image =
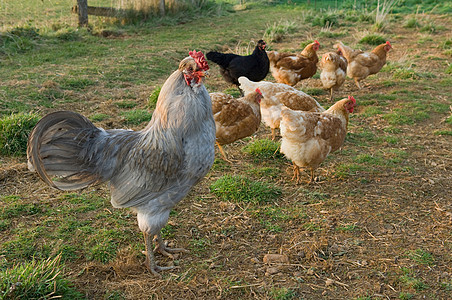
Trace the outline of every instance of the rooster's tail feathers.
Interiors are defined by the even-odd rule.
[[[29,169],[38,173],[42,180],[51,186],[63,190],[69,190],[80,189],[97,182],[101,180],[100,176],[88,170],[93,168],[89,165],[95,162],[86,159],[87,153],[86,145],[93,144],[93,140],[101,131],[85,117],[74,112],[66,111],[59,111],[47,115],[39,121],[29,136],[27,152],[28,162]]]

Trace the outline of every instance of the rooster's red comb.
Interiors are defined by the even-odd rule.
[[[262,96],[262,93],[259,88],[255,88],[257,89],[255,90],[258,94]]]
[[[210,68],[209,67],[204,55],[201,51],[197,52],[194,50],[192,51],[190,51],[189,54],[195,61],[201,70],[206,71]]]
[[[348,96],[348,99],[353,101],[354,104],[356,104],[356,101],[354,97],[352,96]]]

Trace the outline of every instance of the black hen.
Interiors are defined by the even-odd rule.
[[[247,56],[242,56],[230,53],[228,54],[216,52],[210,52],[206,54],[207,59],[214,62],[220,66],[220,72],[226,82],[239,86],[238,77],[244,76],[253,81],[260,81],[265,78],[269,71],[269,60],[265,50],[266,44],[264,40],[259,40],[252,54]]]

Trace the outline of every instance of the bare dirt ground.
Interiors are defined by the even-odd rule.
[[[434,135],[435,130],[451,129],[445,120],[449,115],[429,110],[429,118],[414,123],[391,126],[381,115],[364,116],[366,107],[360,106],[360,98],[370,94],[395,95],[395,99],[384,100],[385,105],[378,105],[380,98],[374,101],[386,114],[396,108],[407,108],[406,104],[432,97],[429,103],[451,104],[452,86],[440,84],[444,78],[444,60],[450,60],[437,47],[438,43],[450,37],[450,33],[443,31],[433,36],[433,42],[420,45],[421,34],[413,30],[398,28],[388,62],[414,61],[416,71],[443,74],[431,79],[395,80],[390,72],[383,72],[366,79],[368,86],[358,91],[349,78],[336,97],[352,94],[357,99],[358,108],[350,122],[349,135],[342,150],[328,158],[317,171],[322,182],[310,185],[291,182],[290,163],[284,159],[262,160],[253,158],[240,150],[250,141],[240,141],[225,147],[233,164],[223,163],[218,152],[218,161],[210,173],[176,208],[177,215],[170,217],[170,223],[175,230],[169,244],[190,249],[190,253],[178,256],[175,263],[179,268],[163,272],[162,280],[152,277],[142,265],[144,258],[138,250],[125,246],[121,248],[115,260],[106,264],[81,260],[66,263],[66,274],[89,299],[101,299],[118,290],[116,297],[130,299],[444,299],[450,299],[452,292],[452,150],[451,135]],[[209,185],[224,174],[244,174],[254,179],[273,183],[282,189],[282,196],[269,204],[259,205],[218,200],[209,190]],[[47,187],[33,174],[25,169],[25,158],[3,158],[3,167],[0,171],[1,193],[5,195],[21,195],[26,201],[51,203],[60,192]],[[359,154],[376,155],[380,151],[386,154],[381,161],[341,175],[336,168],[341,165],[354,164]],[[219,76],[216,68],[212,67],[213,76],[208,79],[209,86],[221,91],[227,88]],[[267,264],[262,261],[265,254],[285,254],[289,260],[285,263]],[[273,48],[297,49],[302,37],[294,36],[292,40],[285,40]],[[248,170],[262,167],[277,169],[276,173],[269,176],[250,174]],[[270,137],[270,130],[262,125],[252,140]],[[311,79],[297,88],[320,88],[320,79]],[[134,218],[130,218],[127,225],[135,231],[137,240],[142,239]],[[320,55],[330,49],[335,39],[324,39]],[[91,189],[108,199],[108,188],[102,185]],[[400,159],[392,166],[383,165],[391,153]],[[322,104],[329,106],[327,93],[314,96]],[[82,113],[91,111],[92,107],[69,107]],[[415,93],[415,97],[401,97],[401,89]],[[111,106],[104,103],[97,107],[111,114]],[[40,220],[26,217],[31,226],[39,224]],[[171,260],[158,256],[161,264],[173,264]],[[117,121],[102,126],[121,126]],[[388,143],[388,137],[396,138],[396,143]],[[345,37],[342,41],[349,42],[354,37]],[[372,134],[368,141],[363,132]],[[426,57],[437,57],[441,60],[431,60]],[[196,240],[203,245],[193,245]],[[393,127],[399,130],[391,134]]]

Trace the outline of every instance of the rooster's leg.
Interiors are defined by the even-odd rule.
[[[231,163],[230,159],[229,161],[226,155],[222,146],[217,142],[216,143],[218,147],[220,152],[224,158],[224,160]]]
[[[154,250],[160,252],[161,254],[171,258],[172,259],[174,259],[173,253],[179,253],[181,252],[188,253],[188,250],[181,248],[168,248],[166,244],[161,237],[161,233],[160,233],[156,235],[155,243],[157,244]]]
[[[159,271],[172,269],[175,267],[161,267],[157,265],[155,259],[154,254],[152,250],[152,240],[151,235],[147,234],[148,233],[143,232],[145,243],[146,259],[144,264],[154,276],[161,277],[161,275],[157,272]]]

